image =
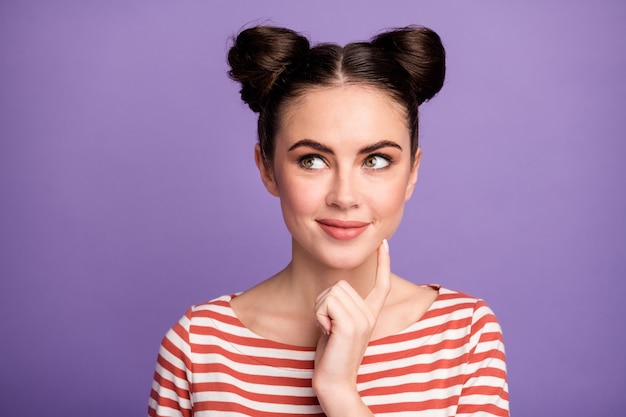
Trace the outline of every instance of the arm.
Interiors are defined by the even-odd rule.
[[[191,313],[189,310],[174,327],[168,331],[162,342],[159,352],[149,402],[148,413],[149,417],[168,416],[191,417],[193,413],[190,391],[189,372],[191,368],[189,336],[188,332]]]
[[[457,412],[457,416],[491,416],[509,417],[508,388],[503,340],[500,326],[495,316],[489,307],[481,300],[477,304],[474,310],[470,340],[470,351],[467,366],[467,377],[460,396]]]

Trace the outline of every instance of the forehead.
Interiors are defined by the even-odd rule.
[[[298,140],[304,138],[321,140],[326,139],[349,138],[365,140],[399,139],[410,136],[407,118],[405,109],[386,92],[378,88],[357,84],[349,84],[327,87],[316,87],[308,89],[283,105],[278,128],[278,137],[284,136]]]

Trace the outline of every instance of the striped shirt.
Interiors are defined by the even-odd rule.
[[[160,349],[148,409],[148,416],[273,416],[280,417],[297,415],[324,416],[311,386],[315,349],[284,344],[260,337],[244,326],[230,307],[231,296],[224,296],[209,302],[193,306],[165,336]],[[363,401],[375,415],[394,416],[508,416],[508,393],[504,349],[500,327],[492,311],[483,300],[439,287],[439,295],[421,319],[400,333],[369,342],[359,370],[357,388]]]

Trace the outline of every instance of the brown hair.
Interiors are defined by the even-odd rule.
[[[241,84],[241,98],[255,112],[259,113],[258,126],[258,137],[263,158],[266,163],[273,161],[274,137],[278,128],[281,106],[301,95],[311,88],[347,84],[365,84],[385,91],[405,109],[411,136],[411,154],[415,155],[418,145],[418,106],[438,93],[443,84],[445,76],[445,50],[438,35],[428,28],[413,26],[390,30],[377,35],[368,42],[352,42],[343,47],[330,43],[324,43],[311,47],[307,38],[289,29],[270,26],[257,26],[243,30],[236,38],[227,56],[230,67],[229,76]]]

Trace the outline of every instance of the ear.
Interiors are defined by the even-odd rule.
[[[268,166],[261,153],[261,149],[259,144],[256,144],[254,151],[254,155],[255,161],[260,173],[261,179],[268,192],[274,196],[279,196],[278,189],[272,168]]]
[[[418,172],[420,164],[422,151],[420,147],[418,147],[415,154],[413,164],[411,168],[409,179],[405,193],[405,202],[409,200],[412,194],[418,179]]]

